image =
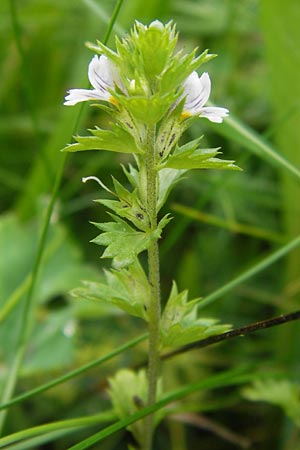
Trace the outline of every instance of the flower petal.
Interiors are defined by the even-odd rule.
[[[210,79],[208,73],[203,73],[200,78],[195,70],[186,80],[183,86],[184,88],[184,94],[186,97],[186,101],[184,107],[184,111],[189,112],[193,115],[195,115],[200,112],[201,109],[207,101],[209,97],[211,89],[211,84]]]
[[[110,63],[107,57],[103,55],[99,57],[95,55],[91,61],[88,68],[88,77],[92,86],[98,91],[103,92],[107,91],[108,88],[113,88],[114,82],[112,76]]]
[[[201,86],[202,100],[202,106],[208,101],[211,91],[211,81],[208,73],[206,72],[205,71],[199,79],[199,86]]]
[[[225,108],[219,107],[203,107],[200,112],[200,116],[205,117],[211,121],[212,122],[218,123],[222,123],[224,118],[228,116],[229,110]]]
[[[97,90],[77,89],[73,89],[69,91],[68,90],[68,94],[65,98],[64,106],[65,105],[72,106],[80,102],[91,100],[103,100],[108,101],[111,96],[110,95],[107,91],[103,93]]]

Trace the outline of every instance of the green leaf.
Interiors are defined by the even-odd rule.
[[[197,304],[200,299],[198,298],[188,302],[188,291],[186,290],[178,294],[176,283],[174,281],[168,301],[162,315],[161,328],[161,341],[163,347],[177,347],[185,345],[207,337],[213,335],[222,333],[230,329],[230,325],[217,325],[218,320],[211,318],[197,318]]]
[[[147,376],[145,370],[141,370],[136,373],[134,371],[127,369],[121,369],[113,377],[109,378],[109,388],[108,392],[111,398],[115,413],[118,416],[120,420],[126,419],[137,412],[147,404],[148,388]],[[138,421],[127,427],[133,434],[137,442],[141,445],[144,441],[144,421]],[[159,381],[158,386],[157,399],[161,398],[162,392],[161,384]],[[155,414],[155,426],[162,415],[162,411],[160,411]]]
[[[47,238],[45,252],[40,268],[38,281],[35,286],[34,300],[40,320],[33,326],[31,335],[28,345],[30,350],[26,356],[22,369],[23,373],[40,373],[44,370],[62,367],[71,362],[74,354],[74,340],[76,332],[76,319],[73,308],[63,300],[69,290],[77,286],[79,277],[97,278],[97,272],[83,263],[81,253],[70,237],[66,229],[60,223],[55,223],[50,226]],[[12,355],[16,353],[18,346],[18,331],[23,311],[23,306],[28,287],[28,281],[31,274],[33,258],[36,247],[38,232],[38,222],[33,220],[29,223],[18,220],[13,214],[2,216],[0,220],[0,234],[1,250],[5,258],[0,258],[0,343],[0,359],[3,363],[3,375],[5,375]],[[48,309],[44,307],[55,298],[61,298],[61,304],[59,309]],[[20,251],[20,247],[17,242],[21,243],[22,251]]]
[[[132,115],[138,120],[143,123],[152,124],[159,122],[169,109],[174,103],[178,97],[177,93],[172,92],[166,95],[162,95],[159,93],[149,96],[134,96],[128,97],[124,95],[114,94],[119,103]]]
[[[167,333],[163,332],[162,337],[162,342],[164,347],[180,347],[199,340],[204,339],[208,337],[213,335],[217,335],[227,331],[231,328],[230,325],[218,325],[218,319],[210,318],[204,318],[195,320],[189,324],[188,322],[174,324],[169,328]]]
[[[119,198],[119,200],[115,200],[101,199],[95,201],[104,205],[109,208],[122,218],[125,218],[132,222],[139,230],[145,231],[149,230],[150,226],[148,215],[145,208],[142,206],[137,194],[137,188],[132,192],[128,191],[125,187],[114,178],[113,179],[114,186],[115,188],[116,194]]]
[[[121,40],[116,39],[116,47],[118,52],[119,58],[118,64],[128,79],[142,78],[147,80],[151,83],[155,82],[157,77],[162,71],[167,63],[172,58],[172,54],[177,41],[177,36],[175,32],[175,27],[170,23],[161,28],[151,26],[147,27],[137,22],[131,33]],[[137,71],[139,75],[135,76]]]
[[[173,56],[173,52],[177,42],[177,35],[175,31],[175,26],[170,23],[160,29],[156,27],[144,27],[142,24],[136,23],[136,27],[135,32],[131,34],[132,43],[136,46],[137,54],[137,61],[142,65],[145,76],[151,80],[155,79],[162,71],[172,57]],[[138,32],[138,37],[136,33],[136,32]]]
[[[106,56],[117,65],[118,65],[120,59],[117,53],[116,53],[104,44],[101,41],[97,40],[97,44],[94,44],[90,42],[86,42],[86,46],[95,53],[102,55],[102,54]]]
[[[160,236],[164,227],[172,220],[172,216],[171,218],[169,213],[162,218],[158,224],[157,231],[158,234],[160,238]]]
[[[199,162],[198,163],[197,158],[195,154],[195,158],[190,158],[194,161],[190,161],[190,166],[186,168],[193,169],[207,169],[226,170],[230,170],[241,171],[241,169],[233,163],[235,162],[231,160],[224,160],[217,158],[210,158],[202,162],[201,161],[201,157]]]
[[[138,188],[139,184],[139,173],[137,169],[130,164],[129,163],[128,168],[123,165],[121,165],[123,171],[127,178],[129,182],[132,186],[134,188]]]
[[[183,170],[171,169],[166,168],[161,170],[158,172],[159,178],[159,183],[158,202],[157,206],[158,212],[165,203],[167,199],[169,194],[174,186],[181,180],[183,175],[187,171]]]
[[[211,149],[202,149],[198,148],[198,144],[201,137],[183,146],[177,147],[173,154],[171,154],[165,162],[160,165],[160,168],[164,168],[185,169],[189,170],[192,169],[218,169],[241,170],[239,167],[234,165],[234,161],[223,160],[214,157],[220,153],[219,148]]]
[[[109,222],[101,224],[95,223],[94,225],[104,232],[91,241],[97,244],[107,246],[101,258],[112,258],[114,267],[121,268],[133,263],[137,255],[149,247],[151,240],[160,238],[161,228],[157,228],[155,231],[143,232],[137,231],[124,221],[116,216],[111,214],[110,214],[116,222]]]
[[[189,54],[185,54],[181,51],[178,52],[169,60],[170,62],[164,71],[159,78],[160,82],[160,88],[162,92],[169,92],[170,89],[177,88],[184,82],[189,75],[201,65],[209,61],[217,55],[209,54],[207,49],[202,54],[195,58],[196,49]]]
[[[72,291],[72,295],[77,298],[86,299],[107,304],[116,306],[129,314],[139,317],[147,321],[148,317],[147,313],[149,305],[150,293],[150,287],[146,276],[137,258],[135,258],[134,262],[126,268],[118,270],[105,271],[106,283],[102,283],[85,281],[83,286],[77,288]]]
[[[147,378],[146,373],[143,369],[136,373],[128,369],[121,369],[113,377],[109,378],[109,394],[113,404],[114,410],[119,419],[123,419],[136,412],[140,409],[138,402],[143,406],[147,403]],[[143,427],[141,421],[134,426],[138,425],[142,428],[140,430],[142,434]],[[133,432],[133,428],[132,426],[128,428]]]
[[[182,122],[180,118],[183,108],[185,100],[184,99],[179,102],[175,108],[171,109],[167,115],[163,119],[160,125],[156,140],[157,151],[161,161],[165,159],[179,140],[182,134],[187,128],[186,121]]]
[[[281,380],[268,379],[266,380],[258,380],[254,382],[252,386],[244,388],[242,392],[247,399],[254,401],[264,401],[281,407],[289,418],[294,421],[297,426],[300,426],[300,385],[285,379]]]
[[[115,212],[117,215],[130,221],[140,230],[146,232],[149,230],[149,221],[147,213],[140,207],[138,202],[134,201],[131,205],[127,205],[120,201],[114,200],[100,199],[95,201],[105,206]]]
[[[65,147],[63,151],[73,152],[89,150],[106,150],[115,152],[128,153],[142,153],[142,151],[138,146],[137,148],[136,142],[130,133],[123,128],[118,125],[114,125],[114,127],[110,130],[105,130],[98,128],[89,130],[94,136],[85,136],[83,137],[79,136],[75,137],[77,143],[71,144]]]

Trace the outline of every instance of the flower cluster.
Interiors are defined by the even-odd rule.
[[[115,217],[114,232],[106,233],[106,226],[98,225],[103,232],[95,242],[108,247],[102,256],[113,258],[114,267],[125,267],[133,264],[138,254],[146,249],[152,239],[158,239],[168,220],[161,220],[154,230],[149,207],[149,178],[146,165],[152,157],[153,178],[157,178],[152,187],[155,191],[156,213],[161,209],[173,187],[187,170],[198,169],[238,170],[232,162],[215,157],[220,153],[218,148],[208,149],[199,148],[200,138],[180,146],[178,144],[183,133],[198,117],[205,118],[212,122],[221,123],[228,114],[227,108],[206,106],[211,92],[211,82],[207,71],[200,76],[195,70],[215,56],[204,51],[200,56],[196,56],[196,51],[186,54],[182,51],[175,52],[178,37],[172,22],[164,25],[157,20],[146,26],[137,22],[131,32],[122,39],[116,39],[116,52],[98,41],[97,45],[89,44],[90,48],[99,55],[93,57],[88,68],[88,77],[93,89],[71,89],[65,99],[65,105],[75,105],[80,102],[91,101],[111,116],[110,129],[93,128],[90,136],[75,136],[76,142],[66,147],[65,151],[103,150],[134,154],[135,165],[123,170],[133,190],[129,191],[114,179],[115,192],[110,191],[99,179],[99,184],[118,200],[100,200],[119,217]],[[130,310],[146,318],[145,312],[135,306]]]
[[[94,89],[90,90],[86,89],[71,89],[65,99],[65,105],[74,105],[80,102],[94,100],[99,101],[105,101],[117,105],[117,100],[114,94],[117,88],[126,95],[130,95],[125,87],[118,69],[114,63],[103,54],[99,57],[95,55],[89,64],[88,73],[89,81]],[[221,123],[228,114],[228,109],[219,107],[213,107],[205,106],[209,98],[211,90],[211,83],[210,78],[207,72],[204,73],[199,77],[196,71],[193,71],[185,80],[182,84],[183,93],[180,97],[185,99],[181,116],[182,120],[183,119],[193,116],[205,117],[212,122]],[[162,24],[157,21],[151,24],[148,28],[155,27],[161,30]],[[130,88],[134,89],[136,83],[134,79],[129,81]]]

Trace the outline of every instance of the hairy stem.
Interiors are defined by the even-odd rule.
[[[149,307],[149,348],[148,371],[148,405],[155,404],[160,362],[159,350],[160,330],[160,318],[161,314],[160,295],[159,253],[158,244],[157,240],[153,240],[148,250],[148,274],[151,291],[151,297]],[[156,160],[155,137],[155,127],[149,127],[147,137],[146,171],[147,181],[147,209],[150,221],[152,232],[157,228],[157,181]],[[145,420],[145,450],[150,450],[152,445],[153,427],[153,415],[149,415]]]

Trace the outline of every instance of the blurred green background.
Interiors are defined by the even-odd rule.
[[[244,172],[193,171],[172,193],[168,206],[174,219],[166,230],[161,245],[162,289],[165,299],[174,278],[181,289],[188,288],[192,296],[207,296],[300,234],[300,26],[300,4],[298,0],[163,0],[125,0],[108,44],[114,46],[114,34],[123,35],[137,19],[147,24],[152,20],[175,21],[180,34],[179,47],[208,49],[219,56],[205,66],[212,79],[212,101],[230,109],[231,117],[227,123],[216,126],[202,120],[191,128],[190,138],[205,134],[204,145],[221,146],[225,159],[235,159]],[[2,0],[0,7],[0,297],[0,389],[4,384],[19,344],[18,337],[24,311],[24,303],[39,239],[56,177],[65,157],[59,150],[71,141],[74,132],[83,134],[96,124],[109,125],[107,116],[88,106],[62,107],[66,89],[88,87],[87,66],[92,54],[83,43],[103,39],[115,4],[113,0]],[[67,157],[33,297],[34,304],[30,312],[30,337],[16,392],[23,392],[107,352],[144,331],[144,324],[117,311],[86,302],[71,299],[68,292],[84,279],[99,279],[110,262],[98,259],[102,249],[88,242],[97,234],[89,221],[106,221],[108,216],[93,200],[108,195],[94,183],[82,184],[81,177],[94,175],[110,186],[112,174],[125,182],[120,166],[128,157],[102,152],[83,152]],[[197,412],[197,421],[169,418],[160,428],[155,448],[179,450],[251,448],[258,450],[300,450],[299,428],[274,405],[248,402],[236,388],[215,393],[199,395],[188,405]],[[295,323],[179,357],[164,365],[167,389],[204,377],[211,373],[248,363],[263,371],[282,371],[288,380],[298,383],[300,372],[299,349],[300,327]],[[236,327],[298,309],[300,297],[300,249],[296,248],[263,271],[231,290],[201,312]],[[110,407],[105,388],[105,378],[120,367],[133,365],[144,358],[146,347],[141,345],[106,365],[11,408],[6,421],[5,432],[10,433],[46,422],[100,412]],[[30,448],[64,449],[88,435],[90,430],[76,434]],[[101,444],[101,449],[125,449],[127,435],[120,433]],[[292,169],[281,157],[291,162]]]

